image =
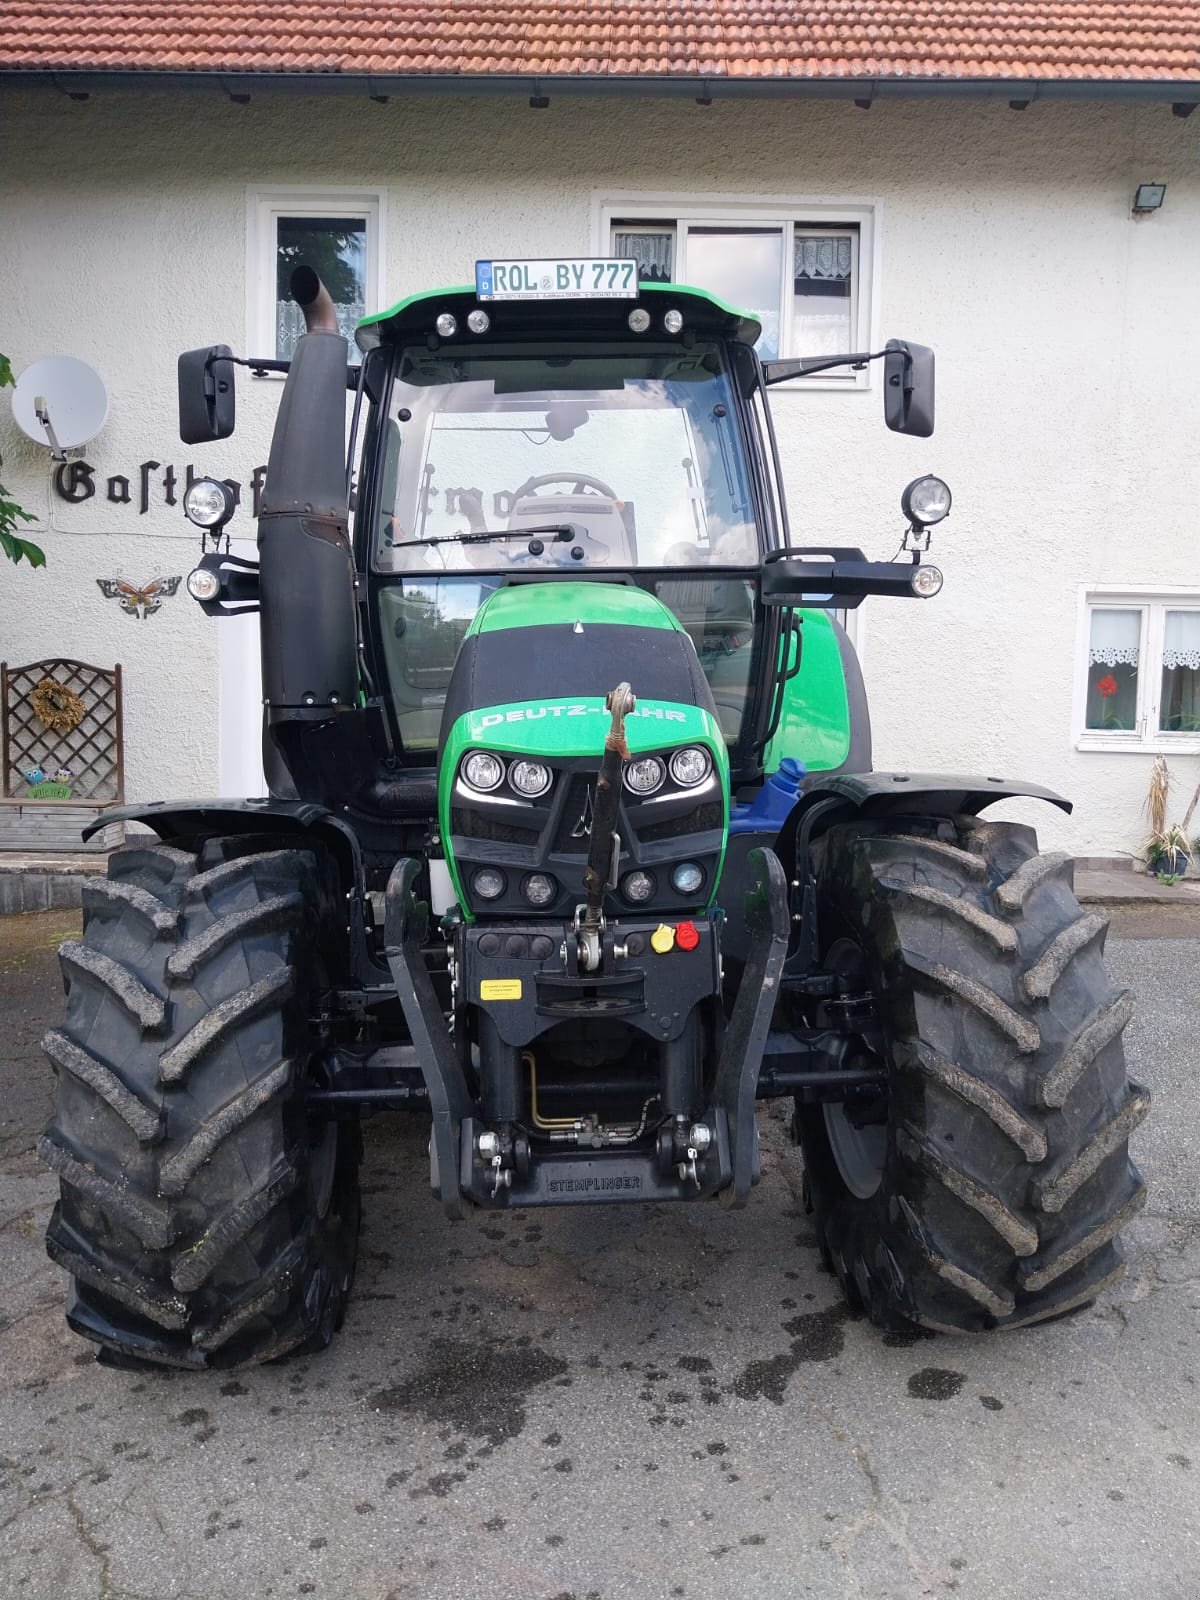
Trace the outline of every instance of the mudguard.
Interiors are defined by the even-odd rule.
[[[363,891],[365,881],[359,844],[353,830],[327,808],[313,802],[274,798],[212,799],[149,802],[116,807],[104,812],[81,832],[85,840],[110,823],[129,820],[150,827],[164,842],[179,838],[235,833],[272,832],[311,833],[323,838],[332,850],[342,876],[344,889]]]
[[[811,841],[831,825],[852,820],[893,816],[977,814],[988,805],[1004,799],[1027,798],[1043,800],[1069,813],[1073,803],[1043,786],[991,776],[892,772],[814,772],[805,779],[799,798],[777,831],[741,832],[730,835],[717,901],[731,914],[740,905],[750,883],[748,860],[751,850],[765,845],[776,852],[791,875],[799,858],[805,858]],[[728,973],[736,974],[746,957],[749,938],[737,915],[730,915],[722,944]]]
[[[795,814],[804,812],[816,799],[830,797],[843,799],[861,815],[882,816],[897,814],[977,814],[989,804],[1005,799],[1022,798],[1042,799],[1070,814],[1074,804],[1056,792],[1039,785],[990,776],[891,772],[841,773],[814,773],[805,781]]]

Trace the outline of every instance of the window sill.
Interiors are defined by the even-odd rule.
[[[1133,734],[1123,737],[1115,735],[1102,735],[1090,736],[1085,734],[1077,736],[1075,746],[1080,752],[1123,753],[1151,755],[1164,754],[1188,755],[1200,753],[1200,734],[1161,734],[1152,738],[1142,739]]]

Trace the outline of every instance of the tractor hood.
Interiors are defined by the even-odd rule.
[[[658,599],[632,585],[557,581],[504,586],[489,598],[474,618],[456,661],[444,708],[439,766],[439,820],[450,866],[465,912],[512,912],[521,907],[521,884],[533,872],[549,875],[562,892],[543,908],[556,911],[580,899],[580,876],[590,828],[590,798],[610,722],[604,697],[623,680],[631,685],[638,705],[624,725],[630,755],[661,756],[663,782],[650,793],[624,792],[620,822],[622,871],[645,868],[655,881],[655,903],[679,913],[687,899],[670,890],[670,862],[704,855],[704,904],[715,892],[727,823],[728,761],[712,698],[689,635]],[[668,762],[682,745],[706,750],[711,768],[706,780],[691,787],[675,781]],[[485,793],[471,788],[463,770],[467,756],[478,750],[494,754],[504,775]],[[492,906],[470,893],[471,868],[485,862],[504,870],[506,887]],[[514,757],[548,768],[552,781],[544,794],[525,795],[510,781]]]
[[[586,582],[517,585],[500,589],[480,608],[465,637],[448,690],[442,721],[442,769],[469,743],[530,755],[600,756],[608,723],[605,695],[621,681],[629,681],[639,703],[625,730],[631,753],[696,739],[724,751],[710,690],[689,637],[664,604],[637,587]]]

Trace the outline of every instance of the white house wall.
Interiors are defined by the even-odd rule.
[[[669,102],[554,98],[546,111],[502,99],[351,100],[259,96],[243,107],[212,91],[174,96],[28,94],[5,99],[0,343],[18,371],[39,356],[69,352],[93,364],[110,389],[110,420],[88,453],[100,491],[77,508],[51,496],[46,456],[0,411],[3,482],[38,518],[28,532],[47,549],[47,570],[0,569],[0,653],[15,663],[58,652],[125,667],[127,794],[135,800],[214,792],[220,783],[218,633],[182,591],[145,622],[123,615],[94,580],[187,574],[198,548],[180,512],[164,505],[159,470],[146,514],[138,512],[138,465],[148,459],[242,480],[265,458],[278,383],[241,381],[236,437],[204,451],[177,443],[174,360],[181,349],[221,340],[246,350],[248,192],[286,184],[374,189],[386,199],[386,298],[469,278],[476,255],[591,253],[604,196],[631,189],[661,196],[740,195],[867,201],[877,206],[876,328],[936,347],[939,427],[929,442],[886,432],[879,393],[780,392],[775,403],[795,538],[861,543],[873,557],[890,557],[899,540],[898,491],[911,476],[934,469],[953,485],[955,512],[933,542],[947,585],[933,603],[868,601],[862,629],[879,764],[1024,776],[1064,790],[1078,805],[1069,823],[1040,806],[1010,809],[1039,823],[1044,842],[1095,855],[1136,849],[1149,756],[1073,750],[1070,727],[1080,586],[1200,585],[1197,539],[1200,337],[1194,266],[1200,258],[1200,119],[1174,119],[1167,106],[1046,102],[1019,112],[982,100],[878,101],[869,112],[834,102]],[[1141,181],[1167,182],[1165,207],[1147,219],[1130,218],[1132,190]],[[107,504],[103,481],[114,472],[133,476],[133,505]],[[1200,779],[1200,756],[1172,761],[1181,793]],[[233,531],[253,533],[244,509]]]

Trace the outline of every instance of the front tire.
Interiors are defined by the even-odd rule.
[[[303,1105],[305,1085],[316,1069],[310,1013],[316,994],[329,892],[314,853],[244,839],[210,841],[200,854],[154,843],[130,845],[110,858],[108,877],[85,885],[83,936],[60,950],[67,992],[66,1022],[43,1041],[58,1078],[56,1110],[39,1146],[42,1157],[61,1178],[61,1197],[47,1230],[48,1254],[72,1275],[67,1322],[112,1360],[197,1368],[239,1366],[327,1344],[344,1313],[353,1270],[359,1217],[357,1124],[313,1119]]]
[[[1149,1095],[1127,1081],[1120,1036],[1131,1012],[1131,996],[1113,991],[1101,959],[1108,917],[1075,901],[1069,857],[1039,854],[1030,828],[958,818],[925,822],[834,827],[813,846],[822,944],[831,965],[856,968],[881,1007],[882,1033],[878,1046],[890,1082],[886,1111],[798,1105],[797,1125],[822,1252],[853,1304],[882,1326],[974,1331],[1046,1321],[1089,1303],[1124,1270],[1116,1235],[1145,1203],[1146,1189],[1128,1156],[1128,1136],[1148,1110]]]

